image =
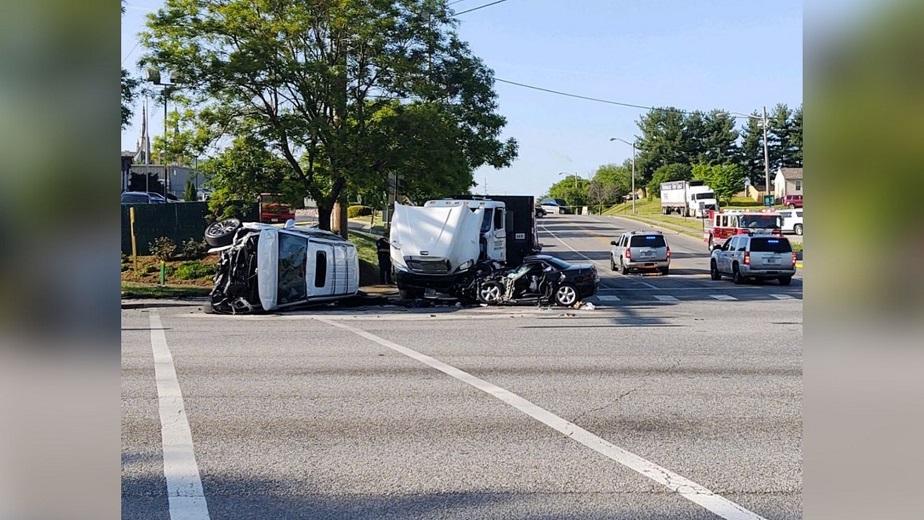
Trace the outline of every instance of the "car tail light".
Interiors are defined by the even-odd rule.
[[[743,261],[744,265],[750,265],[750,256],[749,252],[745,251]]]
[[[795,266],[796,266],[797,260],[797,254],[798,253],[794,252],[792,254],[792,265]]]
[[[667,251],[666,255],[667,259],[670,259],[671,255],[671,251],[669,247],[667,247]]]
[[[631,252],[630,248],[626,248],[625,253],[625,255],[624,255],[626,259],[631,259]]]

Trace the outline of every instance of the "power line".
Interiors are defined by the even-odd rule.
[[[487,7],[501,3],[502,3],[508,0],[497,0],[497,1],[479,6],[474,8],[463,11],[454,14],[456,16],[474,11]]]
[[[569,97],[625,107],[642,109],[647,110],[660,110],[664,111],[671,110],[675,110],[683,114],[688,115],[695,112],[676,108],[653,107],[642,105],[620,102],[558,91],[497,78],[495,78],[496,81],[526,88],[554,94]],[[734,113],[722,110],[718,111],[730,115],[735,118],[750,118],[754,116],[743,115],[745,114],[737,115]]]

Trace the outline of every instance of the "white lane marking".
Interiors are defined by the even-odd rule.
[[[684,477],[615,445],[511,392],[436,359],[354,327],[322,318],[315,318],[321,322],[344,329],[420,362],[487,393],[583,445],[657,482],[717,515],[728,520],[764,520],[762,517],[692,481]]]
[[[654,298],[660,301],[665,302],[675,302],[679,301],[678,299],[673,296],[665,295],[654,295]]]
[[[786,294],[771,294],[770,296],[776,299],[781,300],[791,300],[796,299],[790,295]]]
[[[597,294],[596,298],[601,301],[620,301],[620,298],[616,296],[608,295],[601,295]]]
[[[723,294],[717,294],[713,295],[709,295],[711,298],[722,301],[737,301],[738,299],[732,296]]]
[[[151,312],[150,316],[151,340],[155,365],[155,376],[158,395],[164,457],[164,472],[168,494],[170,520],[206,520],[210,518],[197,464],[195,458],[190,429],[173,361],[162,326],[159,314]]]
[[[659,289],[659,288],[653,285],[646,282],[641,281],[637,281],[637,283],[644,285],[649,288],[652,289]]]
[[[576,250],[569,245],[563,240],[558,237],[544,226],[542,226],[542,229],[554,238],[560,242],[566,247],[586,260],[591,263],[595,263],[594,261],[582,253]]]

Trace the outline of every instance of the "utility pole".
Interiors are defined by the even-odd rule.
[[[763,109],[762,121],[763,133],[764,161],[765,159],[765,172],[766,194],[770,195],[769,161],[767,135],[767,120],[766,105]]]

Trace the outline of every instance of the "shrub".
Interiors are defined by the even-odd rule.
[[[170,260],[177,248],[176,244],[170,237],[157,237],[152,243],[149,243],[149,249],[152,255],[160,260],[165,261]]]
[[[365,206],[353,205],[355,206],[349,206],[347,210],[347,214],[348,218],[355,218],[361,216],[367,216],[372,214],[372,208]]]
[[[176,270],[176,278],[184,280],[203,278],[209,278],[213,276],[216,270],[215,264],[203,264],[197,261],[183,262]]]
[[[182,255],[185,259],[192,260],[198,259],[204,255],[208,249],[204,241],[198,241],[192,238],[191,238],[183,242],[181,250]]]

